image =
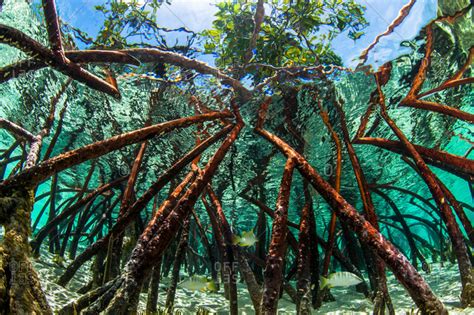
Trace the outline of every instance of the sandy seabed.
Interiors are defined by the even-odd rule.
[[[49,252],[43,251],[41,257],[33,261],[35,268],[39,272],[43,288],[53,309],[57,310],[71,301],[81,296],[74,292],[87,283],[90,278],[89,270],[90,265],[83,266],[66,288],[59,286],[55,282],[65,269],[52,262],[53,257]],[[422,273],[435,293],[443,302],[451,314],[474,314],[474,308],[461,309],[459,304],[460,282],[457,266],[447,263],[442,266],[438,263],[430,265],[432,270],[430,274]],[[204,309],[217,314],[228,314],[228,301],[224,298],[222,288],[216,293],[191,292],[178,287],[175,302],[175,308],[185,314],[193,314],[199,309]],[[331,292],[337,301],[325,303],[319,310],[314,310],[312,314],[370,314],[372,310],[372,303],[359,293],[353,287],[333,288]],[[390,273],[388,277],[389,290],[397,314],[416,314],[416,307],[404,289]],[[253,307],[244,283],[238,283],[239,314],[254,314]],[[296,314],[295,306],[285,293],[279,303],[279,314]],[[159,298],[160,307],[165,299],[168,279],[164,278],[160,285]],[[146,302],[146,294],[141,294],[139,309],[144,310]],[[65,266],[69,261],[64,262]]]

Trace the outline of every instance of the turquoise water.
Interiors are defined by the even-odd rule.
[[[105,78],[104,69],[113,69],[121,95],[120,101],[75,81],[66,88],[57,105],[51,134],[44,139],[40,155],[41,163],[54,137],[63,110],[62,128],[50,157],[132,130],[197,114],[189,98],[196,95],[208,109],[220,111],[230,103],[232,89],[211,76],[198,76],[192,84],[171,82],[160,96],[156,96],[163,83],[154,73],[155,65],[130,66],[96,64],[86,66],[90,72]],[[464,158],[472,174],[474,130],[472,123],[427,110],[400,106],[400,101],[407,95],[425,52],[426,34],[423,27],[436,16],[453,13],[468,5],[470,1],[418,1],[412,12],[394,33],[382,39],[369,56],[368,62],[374,69],[391,60],[391,79],[383,88],[390,116],[411,142],[417,145],[442,151]],[[351,70],[328,75],[327,80],[316,79],[295,81],[283,79],[266,91],[274,97],[264,126],[294,147],[304,142],[302,153],[309,163],[330,183],[334,180],[336,148],[320,115],[320,111],[311,91],[317,90],[334,129],[342,139],[342,127],[334,104],[335,94],[342,104],[350,136],[354,137],[370,101],[371,93],[377,89],[373,74]],[[420,253],[424,256],[432,271],[429,275],[417,264],[418,270],[452,313],[472,313],[472,308],[463,310],[459,301],[461,285],[454,252],[434,199],[423,179],[397,154],[372,145],[353,144],[370,187],[379,186],[396,205],[406,221]],[[257,224],[260,208],[241,197],[242,191],[275,209],[286,157],[275,151],[271,144],[254,133],[257,111],[265,95],[259,92],[240,104],[245,127],[223,160],[211,182],[234,234],[252,230],[257,234]],[[56,285],[58,279],[78,254],[109,232],[119,217],[121,198],[126,186],[125,181],[110,191],[96,196],[72,217],[57,224],[55,234],[43,241],[40,258],[32,258],[47,298],[55,311],[82,296],[77,291],[96,277],[92,259],[83,266],[66,288]],[[32,241],[48,222],[74,204],[74,200],[91,170],[90,180],[82,197],[102,185],[129,174],[140,144],[133,144],[59,172],[53,200],[49,197],[53,188],[52,176],[37,184],[35,191],[36,200],[31,213]],[[0,116],[35,134],[39,133],[47,117],[51,101],[68,77],[48,67],[0,83]],[[436,88],[456,73],[464,64],[474,44],[473,8],[452,23],[440,22],[433,27],[434,41],[431,62],[422,91]],[[191,126],[149,140],[133,192],[133,200],[139,198],[171,164],[195,146],[199,127]],[[5,0],[0,15],[0,22],[22,31],[44,45],[48,45],[47,32],[38,3],[19,0]],[[382,235],[389,240],[411,261],[412,253],[406,234],[387,201],[372,191],[372,197]],[[122,271],[137,240],[156,210],[190,169],[181,172],[152,199],[127,231],[121,263]],[[194,217],[190,225],[188,245],[180,271],[180,282],[195,273],[210,276],[209,257]],[[174,311],[194,314],[199,308],[225,313],[229,310],[222,286],[218,293],[189,292],[178,286]],[[29,146],[24,140],[6,156],[5,152],[15,143],[15,136],[0,128],[1,173],[5,182],[25,170],[25,161]],[[311,311],[322,314],[333,312],[370,312],[374,305],[352,286],[331,290],[336,300]],[[437,167],[429,166],[462,205],[469,222],[474,220],[473,184],[467,179]],[[444,90],[426,98],[473,115],[474,95],[472,83]],[[348,154],[344,147],[342,159],[341,195],[362,214],[363,204]],[[316,190],[309,187],[313,202],[316,234],[324,240],[328,239],[328,228],[332,210]],[[303,177],[295,171],[290,192],[288,220],[298,225],[305,202]],[[398,313],[408,312],[417,307],[391,272],[387,270],[390,294]],[[367,131],[374,127],[370,137],[398,140],[376,110],[369,120]],[[355,68],[356,47],[364,47],[339,37],[334,45],[335,51],[342,51],[344,66]],[[198,200],[193,208],[215,253],[218,252],[210,219],[202,202]],[[0,68],[21,60],[27,55],[3,43],[0,47]],[[359,257],[363,256],[359,242],[350,243],[344,238],[341,225],[337,222],[335,246],[346,256],[354,246]],[[238,277],[239,312],[253,313],[252,302],[242,277]],[[240,249],[259,256],[255,247],[263,246],[266,253],[271,239],[272,220],[267,217],[263,242],[261,233],[256,246]],[[171,281],[171,273],[162,272],[158,302],[163,307]],[[172,266],[179,237],[174,237],[164,256],[163,268]],[[295,303],[286,292],[278,304],[282,312],[295,313]],[[64,1],[58,1],[59,12],[68,16],[81,5],[75,2],[67,9]],[[215,144],[203,153],[198,164],[201,169],[219,146]],[[288,249],[283,273],[289,273],[295,260],[295,253]],[[69,21],[77,26],[93,33],[94,27],[79,19]],[[140,298],[139,310],[145,312],[148,281]],[[187,75],[174,66],[168,69],[174,78]],[[345,269],[333,258],[329,271],[334,272]],[[67,49],[84,48],[78,41],[69,40]],[[457,219],[467,246],[472,249],[461,221]],[[370,43],[374,29],[369,27],[363,42]],[[221,124],[206,125],[210,134],[217,132]],[[359,267],[364,278],[368,282],[368,269],[364,264]],[[72,253],[71,244],[75,237],[78,241],[77,255]],[[107,246],[102,251],[102,268],[106,267]],[[215,64],[213,57],[198,55],[199,59]],[[464,78],[472,78],[472,65],[463,74]],[[250,184],[258,174],[264,178],[259,184]],[[323,248],[318,247],[321,267],[324,254]],[[83,1],[88,10],[98,3]],[[254,83],[248,77],[241,80],[247,85]],[[291,228],[291,232],[298,238],[298,230]],[[295,277],[288,282],[296,288]]]

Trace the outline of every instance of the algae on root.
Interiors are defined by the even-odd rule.
[[[34,190],[26,188],[15,188],[7,198],[1,198],[2,214],[6,210],[4,207],[6,199],[11,211],[7,211],[12,214],[7,217],[3,217],[1,221],[5,231],[3,241],[0,247],[1,256],[0,261],[0,308],[2,314],[53,314],[47,302],[40,283],[39,278],[29,259],[31,251],[28,239],[31,232],[30,225],[30,215],[33,207],[34,199]]]

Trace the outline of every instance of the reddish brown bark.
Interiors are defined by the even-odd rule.
[[[145,240],[152,238],[157,229],[164,223],[171,210],[179,203],[180,198],[182,198],[184,190],[195,176],[195,172],[191,171],[175,189],[171,193],[169,196],[155,213],[153,217],[148,224],[147,227],[138,240],[136,246],[142,245]],[[98,303],[93,305],[84,312],[87,314],[92,314],[97,313],[97,309],[103,310],[111,300],[116,292],[125,280],[124,277],[117,277],[118,285],[110,291],[105,292],[100,298]],[[136,307],[137,309],[139,295],[143,282],[142,282],[129,294],[127,301],[127,305],[122,305],[122,307],[126,307],[130,312],[136,312]],[[142,281],[149,277],[149,273],[154,266],[154,262],[150,262],[151,266],[148,271],[143,270],[141,282]],[[114,239],[110,239],[111,243]]]
[[[219,148],[211,158],[202,172],[194,181],[189,188],[176,207],[165,207],[166,211],[173,209],[163,222],[157,228],[155,220],[151,221],[140,237],[122,276],[123,281],[111,304],[108,306],[110,300],[108,297],[110,292],[103,296],[105,299],[100,300],[89,309],[90,312],[98,312],[107,307],[106,314],[115,314],[130,311],[135,312],[134,303],[130,303],[132,308],[128,309],[129,299],[136,299],[137,295],[144,280],[153,266],[152,262],[160,258],[172,239],[184,218],[190,213],[199,196],[211,179],[228,150],[236,139],[243,125],[240,119],[238,122]]]
[[[286,239],[288,231],[287,223],[288,219],[288,210],[291,187],[291,183],[295,162],[292,158],[289,158],[286,163],[280,187],[275,213],[275,217],[273,221],[271,242],[268,251],[264,273],[264,281],[261,314],[276,314],[279,296],[283,279],[283,264],[285,256],[287,244]]]
[[[153,185],[133,204],[127,212],[111,229],[107,235],[90,246],[75,259],[67,268],[64,274],[58,279],[58,284],[64,286],[68,283],[80,266],[94,255],[100,250],[106,247],[112,234],[121,232],[129,225],[138,214],[161,189],[189,163],[211,145],[220,139],[228,133],[233,126],[226,126],[222,130],[206,140],[182,157],[163,173]]]
[[[124,191],[120,207],[118,220],[123,216],[124,216],[133,201],[135,193],[135,185],[145,152],[147,145],[147,140],[141,144],[131,168],[130,175],[128,178],[127,184]],[[120,261],[122,250],[123,238],[124,234],[122,233],[113,236],[114,240],[113,249],[111,253],[111,256],[107,258],[110,262],[110,269],[108,274],[111,278],[105,279],[105,283],[119,275],[120,269]]]
[[[379,230],[378,221],[368,185],[357,155],[351,143],[344,112],[341,105],[336,100],[335,105],[340,118],[343,138],[352,166],[362,200],[364,209],[364,213],[367,219],[375,229]],[[374,270],[369,270],[373,280],[374,300],[374,313],[383,313],[386,307],[390,315],[391,314],[395,314],[394,310],[388,290],[386,279],[384,262],[374,253],[365,253],[370,262],[367,262],[374,265]],[[384,83],[389,80],[384,78]]]
[[[364,243],[382,258],[400,282],[407,290],[410,295],[422,312],[426,314],[432,313],[441,314],[446,314],[447,312],[443,304],[434,294],[420,275],[401,252],[392,244],[388,241],[367,221],[359,214],[355,208],[351,205],[309,165],[305,158],[276,136],[261,128],[265,118],[266,110],[270,102],[268,99],[261,107],[256,132],[262,136],[277,147],[285,156],[295,158],[296,166],[301,173],[321,195],[337,214],[339,219],[343,221],[359,236],[360,240]]]
[[[448,106],[438,103],[434,102],[415,99],[406,99],[399,104],[408,107],[412,107],[431,111],[436,112],[456,118],[467,122],[474,123],[474,115],[456,108]]]
[[[44,0],[42,1],[44,16],[45,16],[46,24],[49,40],[53,54],[57,56],[61,60],[65,63],[65,58],[63,49],[62,45],[61,30],[60,31],[59,21],[56,10],[56,5],[54,0]]]
[[[39,59],[43,62],[64,74],[80,82],[85,84],[91,88],[108,94],[116,98],[120,98],[120,92],[112,85],[100,78],[85,70],[76,64],[55,54],[51,51],[32,38],[18,30],[8,26],[0,24],[0,42],[14,47],[21,50],[32,58]]]
[[[375,108],[375,104],[371,101],[369,104],[365,113],[361,118],[361,122],[359,126],[358,130],[352,141],[355,143],[358,139],[364,136],[370,117],[373,112]],[[371,98],[372,100],[372,96],[371,94]]]
[[[466,179],[466,180],[470,181],[474,180],[474,161],[445,152],[412,144],[416,150],[427,163]],[[389,150],[395,153],[407,155],[408,152],[400,141],[397,141],[380,138],[369,138],[363,137],[355,140],[355,144],[368,144]]]
[[[138,66],[140,65],[140,61],[124,52],[101,50],[83,50],[81,51],[65,51],[65,55],[71,62],[80,64],[85,63],[113,63],[128,64]],[[4,67],[0,68],[0,83],[5,82],[11,79],[27,73],[31,71],[35,71],[49,66],[44,62],[33,58],[31,59],[23,60]]]
[[[472,273],[472,267],[463,238],[462,233],[450,208],[442,189],[439,184],[439,180],[435,174],[431,171],[424,161],[422,157],[396,124],[389,116],[386,110],[384,95],[380,86],[378,77],[376,74],[377,88],[378,88],[381,111],[381,115],[399,139],[408,153],[414,161],[418,170],[420,175],[427,185],[440,211],[441,217],[446,225],[452,244],[453,250],[456,255],[462,283],[461,303],[466,306],[474,305],[474,277]]]
[[[298,255],[297,260],[298,264],[297,271],[297,314],[311,314],[311,306],[312,302],[311,293],[311,267],[310,263],[311,251],[311,239],[310,235],[311,231],[310,216],[311,207],[306,203],[301,212],[300,227],[298,242]]]
[[[435,89],[423,94],[419,94],[426,77],[427,72],[431,62],[431,55],[433,51],[433,37],[432,22],[425,28],[426,34],[426,38],[425,55],[421,62],[420,67],[413,81],[412,86],[408,94],[400,103],[401,106],[419,108],[441,113],[450,116],[472,123],[474,122],[474,114],[468,113],[453,107],[448,106],[433,102],[421,100],[419,99],[422,97],[440,90],[453,86],[470,83],[472,79],[448,81],[443,84],[439,89]],[[473,58],[469,55],[468,62]],[[461,69],[464,73],[465,66]],[[459,77],[459,71],[455,76]]]
[[[5,129],[14,135],[15,138],[23,139],[28,141],[31,142],[35,141],[36,136],[31,133],[22,127],[12,122],[2,118],[0,118],[0,128]]]
[[[449,88],[459,86],[461,85],[474,83],[474,77],[462,78],[465,71],[469,68],[472,63],[474,56],[474,47],[471,47],[467,59],[465,63],[457,73],[452,77],[439,86],[423,93],[417,95],[418,99]]]
[[[53,174],[88,160],[96,158],[125,146],[147,140],[157,135],[162,135],[171,131],[177,128],[183,128],[198,123],[217,119],[228,118],[233,115],[227,110],[226,112],[213,112],[195,116],[182,118],[166,122],[143,128],[112,137],[108,139],[93,143],[72,151],[67,152],[52,158],[41,163],[0,184],[0,190],[4,190],[10,186],[18,185],[23,186],[34,185],[47,178]]]
[[[238,308],[237,291],[236,282],[235,257],[235,253],[234,249],[232,245],[232,231],[230,225],[227,220],[221,204],[217,196],[210,185],[208,185],[207,190],[209,196],[212,203],[216,210],[219,224],[220,224],[224,242],[223,254],[224,258],[223,272],[226,277],[225,281],[227,282],[229,293],[230,313],[236,315],[238,314]]]

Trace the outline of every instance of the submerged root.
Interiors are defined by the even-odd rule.
[[[4,225],[5,233],[3,243],[0,247],[1,256],[0,263],[0,308],[3,314],[53,314],[47,302],[44,294],[37,274],[29,260],[30,253],[30,248],[28,242],[28,237],[30,234],[30,214],[33,204],[34,198],[32,190],[18,189],[13,192],[11,196],[15,199],[15,209],[14,213]]]
[[[381,315],[386,313],[386,309],[390,315],[395,314],[394,308],[390,297],[388,293],[380,290],[375,293],[374,300],[374,309],[373,314],[376,315]]]
[[[461,303],[463,307],[474,307],[474,280],[473,282],[474,277],[473,272],[474,274],[474,270],[471,270],[471,281],[466,283],[463,288],[461,294]]]

